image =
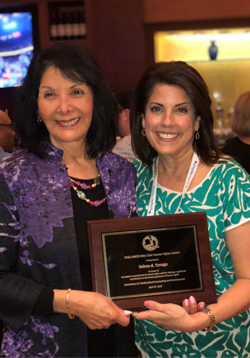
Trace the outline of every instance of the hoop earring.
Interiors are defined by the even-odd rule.
[[[37,119],[37,123],[39,123],[39,125],[42,121],[42,118],[38,115]]]
[[[198,140],[200,139],[200,132],[199,134],[198,129],[195,134],[195,139]]]
[[[145,128],[143,128],[141,132],[143,136],[146,136]]]

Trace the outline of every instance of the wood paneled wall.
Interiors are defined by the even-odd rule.
[[[189,21],[209,20],[224,19],[232,19],[250,17],[250,4],[249,0],[184,0],[143,0],[143,13],[144,23],[149,23]]]
[[[92,20],[88,23],[88,33],[90,44],[90,51],[98,62],[103,72],[108,80],[113,91],[128,89],[133,89],[145,68],[144,61],[145,56],[144,49],[143,12],[142,4],[141,0],[90,0],[89,18]]]

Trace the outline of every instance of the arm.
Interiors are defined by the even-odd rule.
[[[15,205],[14,205],[12,197],[2,175],[0,175],[0,260],[0,319],[5,324],[11,327],[14,331],[18,331],[31,314],[32,310],[43,287],[18,275],[17,270],[17,263],[19,244],[18,240],[20,231],[20,225],[18,213]]]
[[[250,220],[248,222],[226,232],[226,239],[227,245],[232,257],[234,265],[235,275],[237,279],[235,283],[222,295],[218,299],[218,303],[215,305],[210,305],[211,309],[213,310],[216,317],[216,321],[220,322],[233,317],[247,310],[250,306],[250,262],[249,258],[250,252]]]
[[[250,307],[250,234],[250,220],[248,222],[233,229],[228,231],[226,234],[226,241],[234,263],[235,273],[237,280],[232,286],[219,297],[217,303],[209,305],[215,317],[215,322],[216,324],[238,315],[246,310]],[[186,332],[192,332],[204,329],[210,326],[210,322],[208,316],[202,312],[198,312],[190,316],[184,308],[173,304],[162,304],[152,301],[146,301],[145,306],[150,310],[139,313],[133,313],[134,317],[138,319],[147,319],[152,320],[155,324],[163,326],[166,328]]]

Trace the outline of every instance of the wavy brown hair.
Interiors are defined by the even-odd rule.
[[[157,84],[163,84],[176,86],[181,88],[186,92],[192,103],[196,117],[201,116],[199,130],[200,140],[193,139],[193,146],[198,155],[205,164],[213,164],[217,162],[220,156],[220,152],[213,134],[213,117],[211,109],[211,100],[207,85],[199,73],[192,67],[186,63],[181,61],[172,61],[170,62],[160,62],[155,64],[146,71],[141,78],[136,88],[131,107],[130,116],[132,143],[133,150],[141,161],[147,166],[151,166],[153,158],[157,156],[155,149],[151,146],[146,137],[142,135],[142,117],[145,116],[145,112],[148,101],[154,89]]]

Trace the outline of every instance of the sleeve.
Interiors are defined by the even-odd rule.
[[[229,164],[226,165],[226,169],[223,175],[222,182],[222,194],[221,198],[225,197],[224,198],[224,204],[224,217],[226,229],[231,229],[236,227],[250,220],[250,177],[248,173],[240,166],[236,162],[232,160]]]
[[[19,275],[17,261],[18,263],[19,241],[18,241],[20,230],[20,226],[19,217],[16,206],[14,204],[11,194],[2,174],[0,174],[0,320],[6,325],[16,332],[17,332],[30,316],[43,286],[31,281]]]
[[[53,315],[54,313],[53,306],[54,292],[52,287],[46,287],[41,290],[41,291],[34,307],[32,311],[32,315],[41,315],[46,316]]]
[[[138,216],[138,207],[137,203],[136,188],[136,184],[137,178],[136,173],[136,169],[132,163],[129,163],[131,168],[132,168],[132,172],[131,176],[132,186],[133,189],[132,194],[131,203],[134,203],[131,206],[131,216]]]

